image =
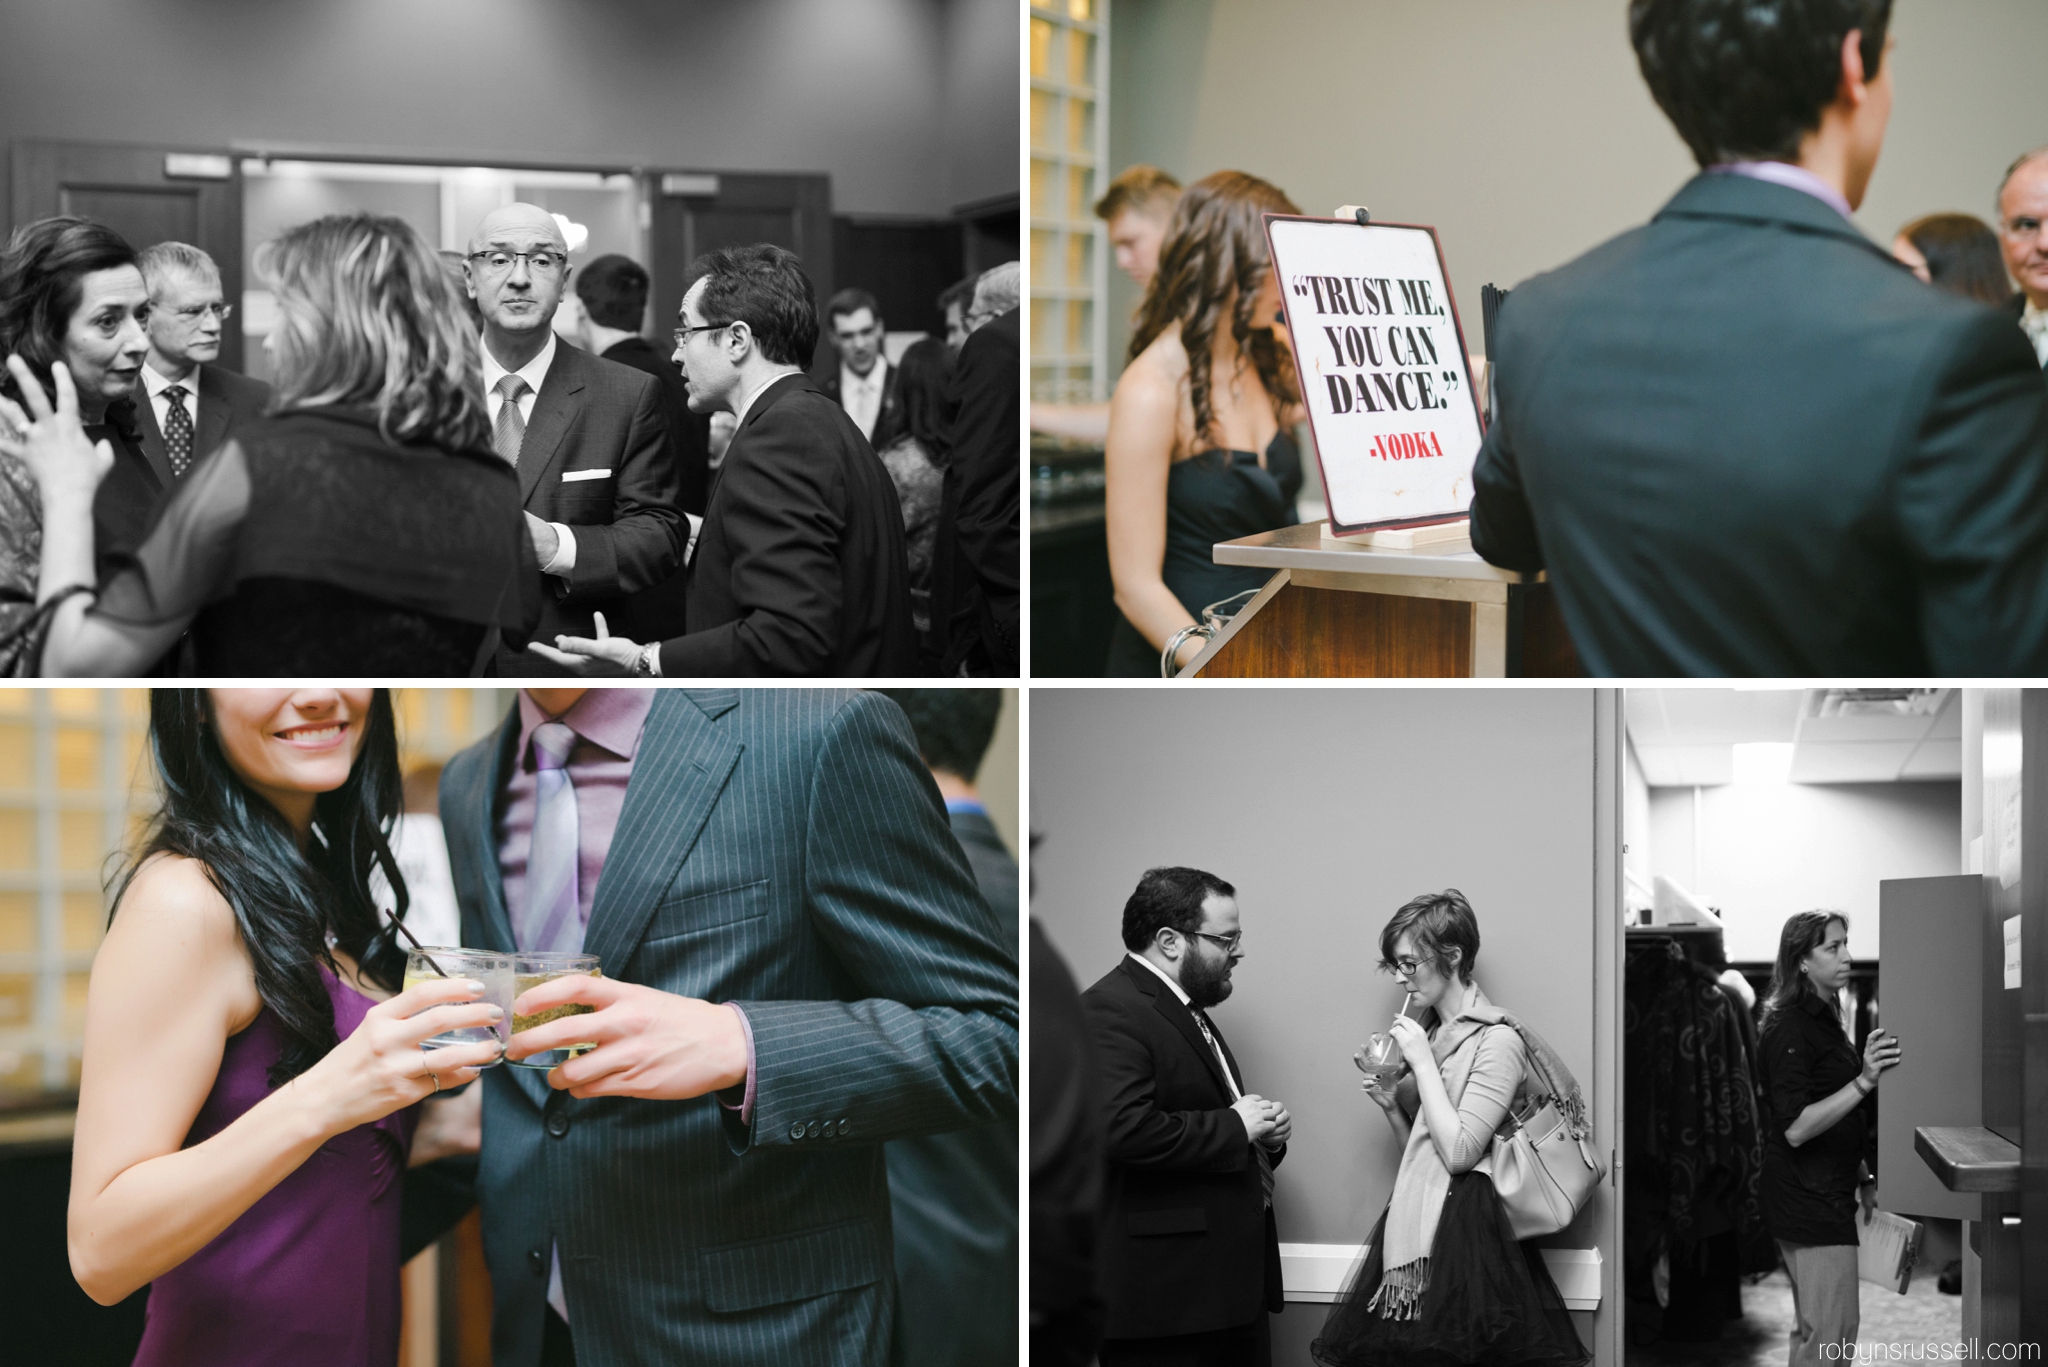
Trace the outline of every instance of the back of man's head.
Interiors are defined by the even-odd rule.
[[[210,255],[196,246],[176,241],[164,241],[151,246],[138,253],[138,262],[151,298],[155,300],[161,293],[165,282],[174,275],[184,275],[205,283],[218,284],[221,278],[218,266]]]
[[[588,263],[575,278],[576,293],[592,321],[604,327],[638,333],[642,326],[649,287],[649,274],[638,263],[623,255],[606,254]]]
[[[866,309],[874,321],[879,322],[881,318],[878,301],[872,293],[859,287],[850,287],[838,291],[830,300],[827,307],[828,320],[835,321],[841,317],[852,315]]]
[[[815,354],[819,332],[814,289],[796,254],[773,244],[725,248],[699,258],[689,269],[690,278],[705,281],[698,305],[707,325],[746,321],[763,358],[777,365],[809,366]]]
[[[1106,222],[1114,220],[1120,213],[1131,212],[1163,224],[1168,220],[1182,187],[1176,179],[1160,168],[1145,164],[1135,164],[1126,168],[1113,179],[1094,207],[1095,216]]]
[[[1702,167],[1734,160],[1795,160],[1803,136],[1819,127],[1823,110],[1835,101],[1842,82],[1842,46],[1849,32],[1858,30],[1865,79],[1878,77],[1893,0],[1629,0],[1630,31],[1642,73],[1654,97]]]
[[[970,310],[977,327],[982,323],[1018,307],[1021,299],[1021,264],[1012,260],[991,268],[978,278]]]
[[[967,276],[951,285],[937,297],[936,306],[941,316],[957,306],[963,315],[971,309],[975,288],[980,277],[976,274]]]
[[[1001,708],[1001,694],[995,689],[934,689],[885,689],[880,691],[898,703],[910,721],[922,757],[930,769],[973,782],[994,734]]]
[[[1128,949],[1142,953],[1159,929],[1169,927],[1185,935],[1201,927],[1204,905],[1210,896],[1235,897],[1234,887],[1211,873],[1186,867],[1160,867],[1147,870],[1123,909],[1122,939]]]

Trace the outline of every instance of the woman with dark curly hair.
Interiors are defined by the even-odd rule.
[[[1300,212],[1279,188],[1243,172],[1222,171],[1187,186],[1178,200],[1134,329],[1127,366],[1113,394],[1106,454],[1108,547],[1118,618],[1106,673],[1158,677],[1161,653],[1178,631],[1198,623],[1204,606],[1264,585],[1264,571],[1213,564],[1213,544],[1291,524],[1301,481],[1300,456],[1291,431],[1302,415],[1282,320],[1279,285],[1270,268],[1262,215]],[[1197,654],[1203,641],[1192,637],[1176,649],[1175,669]]]
[[[134,424],[133,396],[147,348],[148,293],[133,248],[111,229],[80,217],[53,217],[18,227],[0,254],[0,356],[17,356],[38,387],[53,389],[57,367],[75,389],[84,448],[58,453],[58,463],[43,467],[21,450],[10,420],[0,412],[0,675],[32,675],[63,584],[41,585],[46,511],[58,515],[60,552],[71,525],[79,522],[90,531],[86,560],[97,545],[102,566],[115,551],[134,548],[164,488],[142,451]],[[10,370],[0,373],[0,398],[20,403],[24,382]],[[111,465],[103,480],[99,473],[103,461]]]
[[[242,430],[180,482],[140,546],[98,575],[75,535],[45,542],[41,579],[67,598],[51,613],[38,673],[122,677],[143,671],[191,633],[179,655],[182,672],[210,676],[457,676],[480,673],[500,638],[517,646],[538,617],[537,578],[514,472],[493,452],[482,392],[479,343],[437,256],[402,219],[357,214],[327,217],[292,229],[257,250],[256,266],[276,298],[280,321],[270,340],[276,367],[276,412]],[[49,401],[25,370],[16,371],[27,407],[0,401],[0,446],[38,470],[76,469],[91,452],[82,385],[76,412]]]
[[[1964,212],[1927,215],[1901,228],[1891,244],[1891,253],[1924,282],[1995,307],[2008,307],[2013,297],[1998,236],[1987,223]]]
[[[422,1050],[429,1037],[502,1019],[475,979],[449,975],[401,992],[408,955],[398,941],[407,895],[387,838],[403,802],[392,706],[386,690],[158,690],[151,696],[149,741],[163,802],[117,888],[108,930],[91,966],[68,1216],[70,1268],[86,1293],[105,1306],[151,1287],[137,1367],[206,1362],[214,1366],[389,1367],[398,1360],[401,1198],[405,1168],[480,1147],[480,1098],[451,1094],[500,1060],[496,1039]],[[371,897],[371,873],[381,868],[396,904],[386,920]]]

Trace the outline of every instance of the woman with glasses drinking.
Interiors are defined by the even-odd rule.
[[[496,1040],[422,1049],[431,1036],[500,1019],[477,982],[458,973],[401,992],[407,956],[398,938],[407,894],[386,840],[403,801],[392,706],[386,690],[158,690],[151,696],[149,740],[163,802],[119,884],[88,992],[68,1221],[70,1266],[82,1289],[105,1306],[150,1287],[137,1366],[395,1367],[400,1325],[400,1205],[405,1167],[480,1147],[480,1102],[474,1092],[421,1108],[419,1103],[468,1083],[500,1057]],[[374,867],[388,879],[397,919],[383,920],[370,892]]]
[[[46,515],[39,569],[40,661],[29,673],[128,677],[146,671],[191,632],[177,656],[181,672],[215,676],[457,676],[480,673],[500,639],[520,645],[538,617],[539,576],[512,469],[492,451],[475,337],[435,253],[401,219],[357,214],[327,217],[291,230],[257,250],[256,263],[276,299],[279,321],[272,335],[278,410],[235,436],[180,483],[142,543],[100,576],[93,571],[91,524],[78,509],[99,468],[86,427],[88,389],[57,368],[50,395],[19,357],[8,360],[21,399],[0,402],[0,451],[27,465],[44,492]]]
[[[1868,1209],[1875,1204],[1871,1167],[1875,1159],[1874,1095],[1883,1072],[1901,1059],[1898,1038],[1873,1028],[1859,1055],[1845,1028],[1837,1001],[1851,970],[1846,917],[1837,911],[1808,911],[1786,920],[1760,1025],[1759,1072],[1768,1118],[1760,1192],[1767,1223],[1776,1239],[1794,1292],[1795,1318],[1790,1359],[1793,1364],[1823,1362],[1853,1351],[1860,1321],[1857,1218],[1858,1192]]]
[[[1540,1255],[1518,1243],[1487,1170],[1480,1167],[1497,1130],[1533,1084],[1522,1039],[1472,978],[1481,942],[1474,913],[1462,893],[1450,889],[1417,897],[1398,910],[1380,934],[1381,969],[1409,994],[1385,1041],[1403,1070],[1368,1069],[1367,1093],[1382,1110],[1403,1153],[1389,1204],[1369,1238],[1367,1257],[1311,1348],[1317,1361],[1335,1367],[1408,1363],[1581,1364],[1589,1359]]]

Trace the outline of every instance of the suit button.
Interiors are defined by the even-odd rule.
[[[806,1133],[804,1124],[801,1122],[796,1122],[791,1125],[790,1132],[790,1138],[794,1141],[803,1139]]]
[[[843,1118],[839,1121],[838,1128],[838,1132],[841,1137],[845,1137],[849,1133],[851,1125],[850,1118]]]
[[[529,1268],[536,1277],[544,1277],[547,1273],[548,1267],[546,1255],[544,1251],[538,1248],[529,1250],[528,1257]]]
[[[814,1139],[820,1136],[821,1128],[820,1121],[812,1120],[806,1128],[806,1137]]]
[[[550,1135],[558,1139],[564,1137],[570,1129],[570,1120],[565,1111],[556,1111],[547,1116],[545,1122],[545,1128]]]

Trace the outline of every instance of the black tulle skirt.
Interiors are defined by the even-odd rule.
[[[1415,1319],[1390,1321],[1367,1307],[1381,1282],[1385,1213],[1371,1234],[1370,1251],[1351,1284],[1333,1307],[1311,1351],[1318,1362],[1332,1367],[1486,1364],[1490,1367],[1578,1367],[1591,1359],[1536,1247],[1519,1243],[1488,1175],[1472,1172],[1452,1177],[1430,1252],[1430,1281]]]

